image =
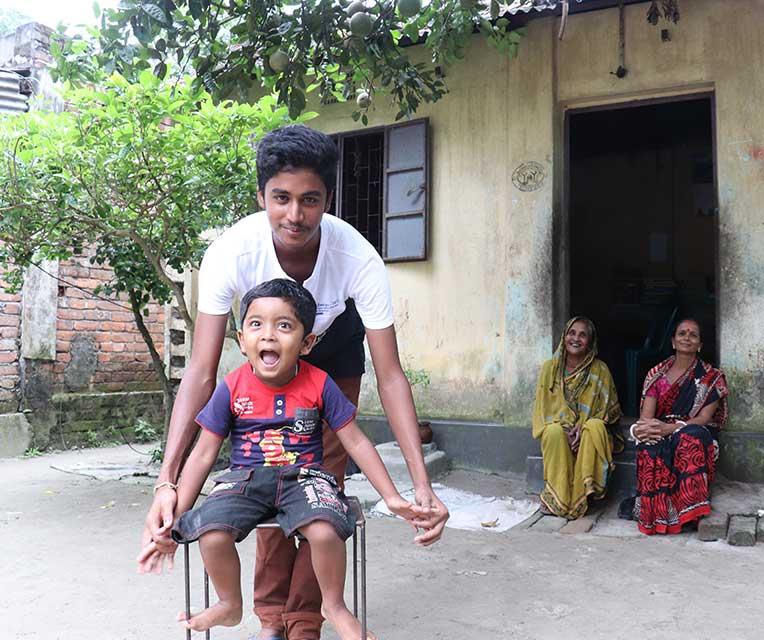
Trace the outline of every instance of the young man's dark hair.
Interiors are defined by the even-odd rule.
[[[253,300],[260,298],[279,298],[288,302],[293,308],[297,317],[303,326],[305,335],[311,333],[314,325],[317,307],[314,297],[306,288],[294,281],[281,278],[267,281],[249,290],[242,299],[240,307],[240,316],[242,326],[248,309]]]
[[[302,125],[290,125],[275,130],[265,135],[257,146],[256,166],[259,191],[264,191],[266,183],[279,172],[298,169],[311,169],[318,175],[324,184],[328,193],[333,192],[336,185],[338,154],[337,146],[330,137],[324,133]]]

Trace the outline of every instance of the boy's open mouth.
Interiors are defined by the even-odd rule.
[[[260,358],[263,363],[267,366],[273,366],[277,364],[280,358],[279,354],[277,352],[269,350],[264,350],[260,352]]]

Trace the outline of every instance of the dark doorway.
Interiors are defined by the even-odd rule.
[[[569,153],[570,313],[590,316],[598,328],[601,357],[607,362],[615,378],[624,412],[632,416],[638,413],[639,392],[646,370],[671,353],[670,328],[681,317],[692,316],[701,323],[703,334],[703,358],[717,364],[716,313],[717,229],[712,97],[707,97],[602,110],[573,111],[568,114]]]

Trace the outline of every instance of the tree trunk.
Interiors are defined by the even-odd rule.
[[[164,362],[155,347],[154,342],[144,322],[139,303],[137,294],[132,290],[128,292],[135,323],[143,339],[149,350],[152,360],[152,364],[158,376],[162,386],[164,401],[164,425],[162,442],[164,447],[175,395],[175,390],[165,371]]]

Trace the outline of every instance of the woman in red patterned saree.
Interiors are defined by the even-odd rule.
[[[648,535],[679,533],[684,525],[695,522],[710,512],[709,486],[714,474],[718,451],[717,437],[727,418],[727,386],[723,372],[702,361],[699,356],[702,344],[699,324],[694,319],[685,319],[677,325],[672,341],[676,354],[657,365],[647,374],[643,388],[640,418],[631,428],[631,434],[637,442],[637,495],[634,507],[634,517],[641,532]]]

